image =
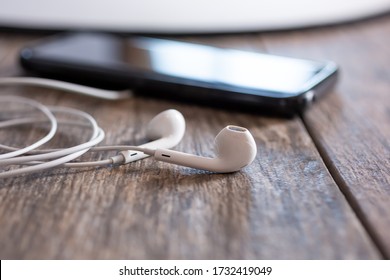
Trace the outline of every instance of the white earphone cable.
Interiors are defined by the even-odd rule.
[[[47,120],[40,118],[34,118],[30,117],[32,118],[23,118],[0,122],[0,128],[15,126],[28,124],[39,123],[45,123],[48,121]],[[90,124],[78,121],[71,121],[59,119],[57,119],[57,123],[63,125],[77,126],[90,128],[91,126]],[[56,151],[60,150],[61,149],[56,149],[52,148],[54,149],[47,149],[31,150],[31,151],[24,153],[27,154],[39,154]],[[20,149],[20,148],[13,147],[2,144],[0,144],[0,149],[1,149],[9,151],[16,151]]]
[[[86,148],[96,145],[104,139],[104,134],[103,130],[99,128],[94,118],[88,114],[84,112],[75,109],[59,107],[47,106],[49,107],[44,106],[49,110],[56,113],[65,113],[81,117],[88,121],[90,126],[92,129],[92,135],[88,142],[68,148],[55,151],[44,154],[39,155],[35,155],[21,156],[16,158],[12,158],[0,160],[0,165],[5,165],[20,164],[24,162],[44,160],[65,156],[72,153],[77,152]]]
[[[0,102],[17,102],[29,105],[41,111],[47,119],[40,117],[26,117],[25,111],[20,118],[0,120],[0,129],[8,128],[21,125],[41,123],[46,123],[48,119],[52,127],[47,135],[31,145],[22,149],[3,144],[0,144],[0,149],[7,152],[0,155],[0,167],[3,166],[3,170],[0,173],[0,178],[4,178],[11,177],[16,175],[40,171],[46,169],[60,166],[69,167],[87,167],[100,166],[114,164],[123,164],[142,159],[151,155],[155,155],[156,150],[153,148],[161,147],[170,148],[177,144],[183,136],[185,127],[184,119],[180,112],[173,110],[168,110],[163,112],[158,115],[151,121],[151,125],[156,125],[157,119],[167,121],[167,124],[156,126],[157,136],[160,133],[165,136],[140,146],[111,146],[93,147],[104,140],[105,133],[97,124],[93,117],[81,111],[73,109],[60,107],[49,107],[27,98],[11,96],[1,97]],[[10,78],[0,77],[0,85],[30,85],[48,87],[73,92],[105,99],[116,100],[123,99],[131,97],[130,92],[126,91],[119,92],[102,90],[64,82],[39,78],[9,77]],[[58,124],[72,125],[88,127],[92,130],[92,134],[89,140],[81,144],[66,148],[60,148],[42,149],[39,147],[51,140],[56,133]],[[116,155],[105,159],[93,161],[73,161],[89,151],[121,151]],[[56,113],[64,113],[83,118],[86,122],[73,121],[68,119],[56,119]],[[173,120],[177,126],[174,132],[172,130],[172,124]],[[12,167],[14,165],[28,165],[17,169]],[[154,140],[155,134],[149,136]]]
[[[16,175],[34,172],[62,165],[81,156],[91,148],[99,143],[104,139],[105,133],[97,124],[93,117],[86,113],[75,109],[60,107],[51,107],[45,106],[35,101],[26,98],[14,96],[5,96],[0,98],[0,102],[15,102],[29,105],[39,110],[45,114],[51,124],[50,132],[47,135],[28,147],[20,149],[4,145],[0,145],[0,147],[11,152],[0,155],[0,166],[21,165],[33,165],[26,167],[0,172],[0,178],[12,177]],[[61,149],[53,149],[41,151],[36,154],[30,155],[26,155],[34,150],[36,148],[49,141],[57,133],[57,120],[53,113],[64,113],[83,118],[88,123],[83,123],[65,120],[66,121],[59,121],[68,124],[74,124],[91,127],[92,131],[90,139],[84,143],[69,148]],[[43,122],[42,118],[26,117],[18,119],[7,120],[0,122],[0,128],[10,127],[22,124],[31,123],[36,121]],[[103,162],[106,164],[114,163],[115,160],[110,159]],[[78,164],[79,167],[86,166],[93,166],[90,164]],[[75,163],[74,167],[78,166]]]
[[[24,148],[6,153],[0,155],[0,160],[7,159],[21,155],[26,153],[34,149],[35,149],[51,140],[54,136],[57,130],[57,120],[49,109],[45,106],[33,100],[21,97],[13,96],[0,96],[0,102],[15,102],[28,105],[33,107],[37,109],[43,113],[48,119],[50,123],[51,127],[47,135],[40,139],[34,143]]]
[[[127,99],[132,97],[132,91],[128,90],[120,91],[115,91],[99,89],[67,82],[50,79],[41,78],[25,77],[0,77],[0,85],[20,85],[37,86],[49,88],[58,89],[65,91],[79,94],[99,98],[109,100],[118,100]]]

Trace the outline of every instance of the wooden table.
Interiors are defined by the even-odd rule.
[[[39,88],[15,87],[1,87],[1,93],[27,96],[49,105],[61,105],[81,109],[93,115],[107,132],[105,143],[139,144],[145,141],[144,127],[154,115],[168,108],[175,108],[182,112],[187,122],[186,135],[177,150],[212,156],[213,140],[218,131],[229,123],[247,127],[255,137],[259,153],[254,163],[241,172],[225,175],[219,175],[163,163],[148,159],[120,167],[73,169],[58,169],[0,181],[0,259],[274,259],[377,259],[390,258],[390,16],[383,17],[346,25],[294,31],[194,37],[183,39],[220,46],[314,59],[327,59],[336,61],[341,66],[341,78],[335,90],[317,103],[301,117],[290,119],[225,111],[224,110],[138,97],[122,102],[110,102]],[[8,76],[20,73],[16,57],[19,49],[28,42],[43,36],[1,32],[0,37],[0,76]],[[21,145],[37,136],[31,131],[20,136],[20,131],[6,132],[2,130],[1,138],[15,145]],[[73,143],[74,139],[64,132],[56,144]],[[75,128],[81,138],[85,133]]]

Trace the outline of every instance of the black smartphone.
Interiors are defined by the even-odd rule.
[[[142,37],[124,37],[102,33],[79,32],[62,34],[32,44],[22,49],[20,53],[21,64],[26,69],[43,76],[109,89],[117,89],[130,88],[141,94],[201,103],[213,106],[222,106],[259,112],[275,112],[290,115],[301,111],[329,89],[336,81],[337,65],[332,62],[322,62],[270,55],[261,53],[222,48],[158,38]]]

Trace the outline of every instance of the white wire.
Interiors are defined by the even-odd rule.
[[[0,96],[0,102],[15,102],[28,105],[33,107],[37,109],[43,113],[48,119],[50,123],[51,127],[47,135],[40,139],[34,143],[24,148],[14,151],[6,153],[0,155],[0,160],[7,159],[21,155],[34,149],[46,143],[51,140],[54,136],[57,130],[57,120],[49,109],[45,106],[33,100],[26,98],[15,96]]]
[[[28,104],[40,105],[39,108],[46,112],[50,112],[54,119],[56,125],[57,123],[55,116],[51,112],[60,113],[64,113],[81,117],[88,121],[88,124],[69,121],[60,121],[69,124],[74,124],[91,127],[92,131],[90,139],[86,142],[69,148],[63,149],[46,150],[45,154],[31,155],[19,155],[23,149],[17,149],[3,145],[0,147],[13,150],[13,153],[17,152],[18,156],[2,159],[0,161],[0,165],[3,166],[26,164],[34,164],[32,166],[0,172],[0,178],[4,178],[11,177],[16,175],[40,171],[46,169],[56,167],[64,164],[79,157],[88,151],[91,147],[96,145],[104,139],[105,133],[97,124],[94,118],[88,114],[79,110],[61,107],[48,107],[31,100],[24,98],[16,97],[8,98],[0,97],[0,101],[2,99],[13,102],[15,101],[20,103],[20,100],[27,101]],[[34,122],[36,118],[25,118],[0,122],[0,126],[6,127],[11,126]],[[114,161],[110,160],[105,162],[109,164]],[[47,162],[39,162],[43,160],[50,160]],[[31,152],[31,150],[27,150],[23,153]],[[43,121],[42,119],[38,119],[39,123]]]
[[[101,160],[97,161],[87,162],[68,162],[63,165],[65,167],[75,168],[90,167],[106,166],[112,164],[114,164],[113,160],[111,158],[109,159]]]
[[[101,128],[97,137],[89,141],[79,145],[70,148],[62,149],[52,152],[43,154],[24,156],[3,160],[5,161],[0,162],[0,166],[9,165],[16,165],[25,164],[34,161],[51,160],[60,157],[66,156],[70,154],[77,153],[81,151],[87,151],[93,146],[99,144],[103,140],[105,136],[104,132]]]
[[[54,159],[56,158],[65,156],[74,153],[76,153],[82,150],[91,148],[93,146],[99,143],[103,140],[105,135],[103,130],[100,128],[98,128],[96,135],[94,133],[92,139],[84,143],[68,148],[62,149],[47,153],[43,154],[34,155],[20,156],[18,157],[5,159],[0,161],[0,166],[11,165],[22,164],[33,161],[38,161]]]
[[[69,162],[64,164],[63,166],[68,167],[88,167],[101,166],[113,164],[125,164],[125,159],[122,154],[118,154],[114,156],[107,159],[100,160],[94,161],[87,161]],[[155,150],[142,147],[138,146],[129,146],[107,146],[91,147],[88,151],[123,151],[125,150],[138,151],[150,156],[154,154]],[[38,164],[43,162],[30,161],[22,164],[31,165]]]
[[[0,128],[5,128],[5,127],[22,125],[26,124],[37,123],[45,123],[48,121],[45,119],[34,117],[26,117],[24,118],[14,119],[10,120],[0,121]],[[78,121],[74,121],[62,120],[56,118],[58,124],[73,125],[79,126],[90,127],[90,125],[83,122]]]
[[[99,89],[76,84],[55,80],[42,78],[24,77],[0,77],[0,85],[24,85],[39,86],[49,88],[59,89],[65,91],[79,94],[99,98],[109,100],[118,100],[127,99],[132,97],[132,91],[128,90],[120,91],[115,91]]]
[[[123,145],[117,145],[111,146],[113,145],[108,146],[108,145],[106,146],[100,146],[91,148],[91,151],[117,151],[130,150],[139,151],[148,154],[154,154],[154,149],[147,148],[139,146]]]
[[[97,161],[85,162],[70,162],[64,165],[67,167],[87,167],[100,166],[112,164],[123,164],[125,163],[125,159],[123,155],[119,154],[118,155],[111,157],[108,159],[101,160]],[[146,147],[134,146],[129,146],[125,145],[123,146],[103,146],[93,147],[89,150],[92,151],[126,151],[124,150],[138,151],[148,155],[153,155],[155,151],[154,149],[144,148]]]
[[[11,151],[0,155],[0,166],[21,165],[31,165],[26,167],[0,172],[0,178],[5,178],[27,173],[37,172],[46,169],[60,166],[71,167],[84,167],[99,166],[113,164],[124,163],[125,159],[123,155],[119,154],[108,159],[84,162],[70,162],[90,150],[101,151],[129,149],[146,153],[150,155],[154,152],[150,149],[134,146],[116,146],[92,147],[99,143],[104,139],[105,133],[97,124],[94,118],[86,113],[75,109],[60,107],[49,107],[27,98],[11,96],[0,97],[0,101],[16,102],[29,105],[41,111],[48,119],[51,125],[50,131],[47,135],[31,145],[21,149],[0,144],[0,149]],[[114,100],[124,99],[131,97],[131,91],[121,91],[121,92],[102,90],[60,81],[38,78],[10,77],[2,77],[0,80],[0,85],[16,85],[14,84],[41,86],[50,88],[61,89],[67,91],[100,98]],[[51,140],[57,131],[57,123],[87,126],[92,129],[92,134],[90,138],[87,142],[68,148],[62,149],[55,149],[37,150],[35,149]],[[18,119],[0,121],[0,128],[7,128],[23,124],[45,122],[42,118],[23,117]],[[78,116],[87,120],[89,124],[64,120],[57,121],[53,113],[64,113]]]
[[[3,172],[0,173],[0,178],[5,178],[12,177],[17,175],[36,172],[55,167],[60,166],[70,161],[79,157],[85,153],[90,149],[88,148],[85,149],[71,153],[65,156],[59,158],[53,159],[48,162],[42,163],[27,167],[11,170]],[[101,132],[102,138],[96,138],[95,144],[96,143],[97,143],[103,139],[104,139],[104,131],[101,130]],[[90,145],[94,144],[93,141],[89,141]],[[110,164],[111,162],[107,163]],[[81,167],[83,166],[78,166]]]
[[[26,117],[27,118],[14,119],[2,121],[0,123],[0,128],[5,128],[7,127],[20,125],[25,124],[34,123],[38,122],[38,118]],[[47,120],[41,120],[41,122],[47,122]]]
[[[17,169],[4,172],[0,173],[0,178],[5,178],[12,177],[17,175],[36,172],[55,167],[59,166],[78,157],[79,157],[89,150],[85,149],[65,156],[48,162],[31,166]]]
[[[88,167],[103,166],[113,164],[124,164],[125,160],[124,155],[118,154],[114,156],[107,159],[100,160],[94,161],[88,161],[68,162],[62,165],[65,167]],[[91,147],[88,151],[120,151],[127,150],[138,151],[150,155],[155,154],[153,149],[144,148],[139,146],[100,146],[98,147]],[[34,165],[44,163],[40,161],[29,161],[22,164],[29,165]]]
[[[96,151],[123,150],[130,150],[143,152],[149,154],[149,155],[154,153],[154,150],[137,146],[103,146],[99,147],[89,147],[85,149],[75,152],[73,152],[65,156],[51,160],[48,162],[36,164],[35,162],[31,162],[38,156],[27,156],[23,158],[28,158],[28,160],[23,160],[23,164],[33,163],[36,165],[17,169],[13,170],[7,171],[0,173],[0,178],[6,178],[22,174],[31,173],[59,166],[70,167],[89,167],[102,166],[112,164],[124,163],[124,159],[123,155],[119,154],[115,156],[108,159],[98,161],[88,162],[70,162],[70,161],[79,157],[90,150]],[[100,135],[96,138],[91,141],[87,142],[83,144],[95,145],[104,138],[104,131],[100,129]],[[12,162],[11,159],[7,159],[7,166],[8,165],[17,164],[21,163],[9,163],[8,162]],[[19,158],[15,158],[16,161]]]
[[[40,118],[23,118],[19,119],[11,120],[0,122],[0,128],[8,127],[12,126],[23,125],[31,123],[35,123],[46,122],[48,121]],[[88,128],[92,125],[81,122],[74,121],[60,120],[57,119],[57,123],[63,125],[72,125],[77,126],[88,127]],[[24,154],[40,154],[59,150],[58,148],[56,149],[46,149],[32,150]],[[0,144],[0,149],[11,151],[15,151],[20,149],[20,148],[8,146],[3,144]]]

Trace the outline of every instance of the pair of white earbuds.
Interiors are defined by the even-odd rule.
[[[135,160],[135,156],[139,158],[148,155],[152,156],[157,160],[174,164],[221,173],[228,173],[238,171],[252,162],[256,155],[257,151],[256,144],[252,135],[247,129],[239,126],[229,125],[222,129],[215,138],[215,148],[216,156],[213,158],[199,156],[171,150],[170,149],[178,144],[184,135],[185,129],[185,121],[183,115],[177,110],[170,109],[159,114],[151,120],[147,129],[147,137],[154,139],[159,139],[137,147],[126,148],[145,153],[142,155],[136,155],[131,151],[127,150],[119,153],[121,163],[128,163]]]
[[[26,98],[16,97],[1,97],[0,102],[19,102],[35,107],[45,114],[51,125],[49,133],[39,141],[28,147],[21,149],[0,145],[1,148],[10,152],[0,155],[0,166],[23,165],[30,165],[26,167],[0,172],[0,178],[12,177],[19,174],[35,172],[58,166],[73,167],[82,167],[99,166],[113,164],[125,164],[151,156],[157,160],[189,167],[221,173],[228,173],[238,171],[252,162],[256,155],[257,149],[253,136],[246,128],[230,125],[221,130],[215,139],[216,156],[212,158],[204,157],[171,150],[175,146],[182,140],[185,132],[185,121],[183,116],[179,111],[171,109],[163,112],[154,117],[147,126],[146,136],[154,141],[138,146],[97,146],[104,138],[104,131],[97,124],[93,117],[83,112],[71,108],[48,107]],[[68,113],[85,118],[88,122],[81,125],[92,127],[92,134],[90,140],[85,143],[65,149],[51,150],[36,150],[36,148],[50,140],[55,134],[57,127],[57,120],[53,114],[57,112]],[[105,151],[108,150],[118,150],[118,154],[107,159],[93,162],[74,162],[74,160],[89,151]],[[19,119],[0,121],[0,128],[9,127],[28,123],[43,122],[40,118],[25,118]],[[80,125],[80,123],[65,121],[58,121],[62,123]]]

